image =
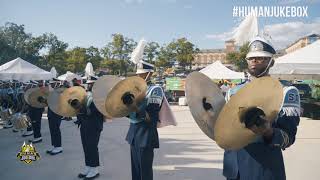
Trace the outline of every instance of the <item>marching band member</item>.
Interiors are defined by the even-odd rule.
[[[29,110],[27,114],[30,118],[31,119],[32,127],[34,134],[34,139],[30,139],[29,142],[36,143],[42,142],[41,129],[41,122],[43,111],[44,113],[44,108],[37,108],[30,106]],[[38,86],[41,87],[42,87],[42,83],[39,83],[34,81],[33,83],[38,83]]]
[[[51,155],[55,155],[61,153],[62,153],[63,150],[61,142],[61,134],[60,127],[62,118],[63,117],[55,113],[48,107],[48,114],[47,112],[49,127],[51,138],[51,145],[53,146],[52,149],[46,151],[46,153],[50,154]],[[52,89],[53,90],[59,86],[60,80],[53,78],[53,79],[49,81],[49,83]]]
[[[5,109],[6,109],[12,113],[12,111],[11,111],[14,106],[14,91],[12,87],[13,87],[13,82],[8,81],[6,84],[4,92],[5,95],[4,100],[4,105]],[[11,123],[11,119],[9,119],[5,125],[4,124],[3,128],[12,128],[13,126],[12,121]]]
[[[31,124],[22,135],[22,137],[25,137],[33,135],[33,129]],[[24,97],[23,100],[23,108],[22,113],[26,113],[28,116],[29,108],[30,110],[30,106],[29,104],[25,102]],[[24,88],[24,92],[25,92],[29,89],[35,87],[33,86],[38,86],[32,82],[34,81],[31,81],[25,84],[27,85]]]
[[[246,124],[246,127],[253,131],[256,134],[260,137],[245,147],[239,150],[226,150],[224,154],[224,162],[223,175],[229,180],[285,180],[285,169],[281,150],[284,150],[294,143],[300,118],[300,99],[298,91],[296,88],[291,86],[292,87],[284,87],[284,100],[282,108],[277,118],[272,123],[269,121],[265,121],[261,124]],[[248,64],[248,69],[251,76],[250,79],[258,78],[268,76],[269,68],[273,66],[274,62],[272,58],[275,53],[274,48],[265,40],[257,36],[249,45],[249,52],[246,57]],[[249,112],[245,115],[246,119],[254,120],[252,122],[257,122],[255,118],[263,116],[263,112],[257,108]],[[229,90],[226,100],[229,100],[231,96],[237,92],[245,84],[242,84]]]
[[[142,104],[137,107],[137,111],[129,114],[130,122],[130,126],[126,138],[127,142],[130,144],[131,154],[131,162],[132,180],[153,180],[153,170],[154,148],[159,148],[159,140],[157,128],[157,124],[159,121],[159,114],[162,103],[164,96],[164,94],[161,87],[157,86],[149,86],[146,97]],[[144,79],[148,82],[153,72],[153,65],[142,61],[138,66],[136,75]],[[132,100],[132,96],[128,95],[123,96],[122,100],[124,104],[128,105]]]
[[[81,104],[78,100],[74,100],[69,104],[73,107],[81,112],[76,116],[80,121],[80,129],[81,139],[85,157],[85,167],[82,172],[78,176],[79,178],[83,178],[87,180],[95,178],[99,176],[98,167],[100,165],[99,160],[98,144],[99,142],[101,132],[103,129],[104,116],[98,110],[93,102],[92,95],[92,87],[96,79],[97,78],[91,77],[91,79],[86,82],[88,86],[87,91],[87,96],[85,104]]]

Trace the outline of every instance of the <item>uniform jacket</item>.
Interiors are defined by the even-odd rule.
[[[286,180],[282,151],[289,147],[294,143],[298,125],[300,120],[300,99],[298,91],[296,88],[291,86],[292,87],[284,87],[284,102],[277,119],[273,122],[272,126],[274,129],[274,133],[271,141],[266,141],[263,137],[259,137],[253,142],[242,149],[235,151],[225,151],[224,156],[224,163],[223,172],[224,176],[230,179],[235,179],[239,172],[241,180]],[[241,88],[246,84],[242,84],[228,91],[227,100]]]
[[[157,124],[159,121],[159,114],[161,107],[164,95],[161,87],[157,86],[150,86],[147,91],[147,95],[142,104],[139,108],[141,112],[137,113],[130,113],[129,117],[130,119],[130,126],[126,138],[127,142],[132,145],[137,145],[143,148],[159,148],[159,140],[157,128]],[[148,114],[151,119],[147,120],[147,114]]]

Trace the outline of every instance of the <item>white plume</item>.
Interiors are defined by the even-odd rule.
[[[90,62],[88,62],[85,68],[85,75],[86,77],[93,76],[94,76],[94,72],[92,63]]]
[[[136,48],[133,51],[131,55],[130,61],[131,61],[135,64],[137,64],[141,61],[143,57],[144,49],[147,43],[146,40],[142,39],[141,39],[138,44]]]
[[[239,26],[234,29],[233,34],[233,39],[234,39],[236,44],[240,46],[249,41],[253,38],[257,36],[259,32],[258,31],[258,20],[256,16],[252,14],[245,17],[245,19],[241,22]]]

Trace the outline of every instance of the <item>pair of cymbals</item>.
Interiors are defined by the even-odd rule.
[[[142,78],[138,77],[130,77],[123,80],[115,76],[108,75],[100,77],[93,86],[92,92],[93,98],[93,102],[97,108],[103,115],[109,119],[116,117],[123,117],[128,115],[131,111],[130,106],[123,104],[121,97],[127,92],[128,92],[134,95],[133,104],[139,104],[144,98],[146,94],[147,87],[146,83]],[[86,93],[82,87],[76,86],[77,87],[66,88],[68,89],[60,88],[55,90],[49,95],[48,99],[48,103],[51,110],[57,114],[62,116],[69,117],[76,116],[77,110],[73,108],[70,104],[71,100],[75,99],[79,100],[81,104],[85,103]]]
[[[235,150],[240,149],[244,147],[253,141],[257,136],[254,132],[244,126],[246,125],[240,120],[245,110],[254,107],[258,107],[264,111],[265,115],[265,119],[271,122],[275,120],[281,108],[283,100],[283,91],[282,86],[278,80],[270,77],[261,77],[263,78],[258,78],[247,84],[239,90],[236,94],[232,96],[229,102],[225,105],[221,111],[217,120],[214,127],[214,139],[218,145],[224,149],[231,150]]]
[[[246,128],[244,123],[240,119],[247,108],[258,107],[263,110],[266,115],[266,119],[269,121],[273,121],[277,116],[281,107],[283,99],[283,93],[282,86],[279,81],[270,77],[266,77],[258,78],[247,84],[231,97],[230,101],[225,104],[224,98],[220,89],[216,84],[211,81],[208,77],[198,72],[193,72],[187,77],[186,84],[186,92],[187,102],[190,108],[191,113],[194,119],[200,128],[207,136],[215,141],[218,145],[224,149],[231,150],[239,149],[247,145],[257,137],[250,129]],[[203,98],[206,98],[206,103],[209,103],[213,107],[206,111],[203,106]]]
[[[105,103],[106,112],[112,117],[122,117],[126,116],[135,109],[135,107],[139,105],[144,99],[146,95],[147,89],[147,85],[144,79],[141,78],[136,76],[132,76],[134,77],[129,77],[117,83],[110,91],[107,96]],[[127,93],[129,93],[133,95],[133,101],[132,105],[125,105],[122,100],[123,95]]]
[[[47,87],[38,87],[34,88],[28,89],[24,95],[24,98],[27,103],[31,106],[37,108],[43,108],[47,106],[47,103],[41,102],[39,100],[40,97],[47,99],[49,95],[49,88]]]
[[[28,99],[29,96],[32,91],[34,91],[34,88],[31,88],[27,90],[24,94],[24,99],[27,104],[29,104]]]
[[[77,115],[78,114],[78,110],[72,107],[70,103],[73,100],[77,100],[81,103],[79,104],[84,104],[86,101],[86,96],[87,96],[86,92],[84,88],[79,86],[73,86],[75,87],[65,88],[60,88],[56,89],[49,95],[48,99],[48,103],[51,110],[57,114],[58,114],[65,117],[73,117]]]
[[[113,117],[106,111],[106,99],[107,95],[111,92],[114,86],[122,80],[119,77],[110,75],[106,75],[101,77],[94,83],[92,90],[93,97],[93,101],[98,110],[106,117],[109,119]]]
[[[205,75],[199,72],[193,72],[187,76],[186,82],[185,89],[187,100],[188,105],[190,108],[191,113],[195,121],[198,125],[201,130],[210,138],[214,140],[214,128],[216,120],[219,114],[225,103],[224,97],[219,87],[210,79]],[[206,102],[210,104],[212,108],[208,110],[204,110],[203,103],[204,97]]]
[[[48,97],[48,106],[54,113],[58,114],[60,113],[59,110],[59,106],[58,102],[60,98],[61,93],[67,88],[62,87],[64,88],[59,88],[55,89],[52,91],[50,93]]]

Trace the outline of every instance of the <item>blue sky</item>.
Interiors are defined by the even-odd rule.
[[[278,48],[284,47],[301,36],[316,32],[320,34],[320,0],[231,0],[227,1],[209,0],[49,0],[0,0],[0,25],[4,25],[5,22],[13,22],[19,24],[24,24],[26,31],[35,35],[39,35],[46,32],[51,32],[55,34],[62,40],[69,43],[70,47],[80,46],[85,47],[92,45],[100,48],[110,41],[111,34],[116,33],[121,33],[137,41],[143,37],[149,41],[155,41],[162,44],[181,37],[186,37],[195,44],[198,48],[223,48],[224,45],[225,33],[231,31],[239,22],[239,18],[232,16],[232,10],[233,6],[241,6],[246,5],[257,6],[308,6],[308,17],[300,18],[259,18],[259,24],[261,28],[268,28],[270,33]]]

